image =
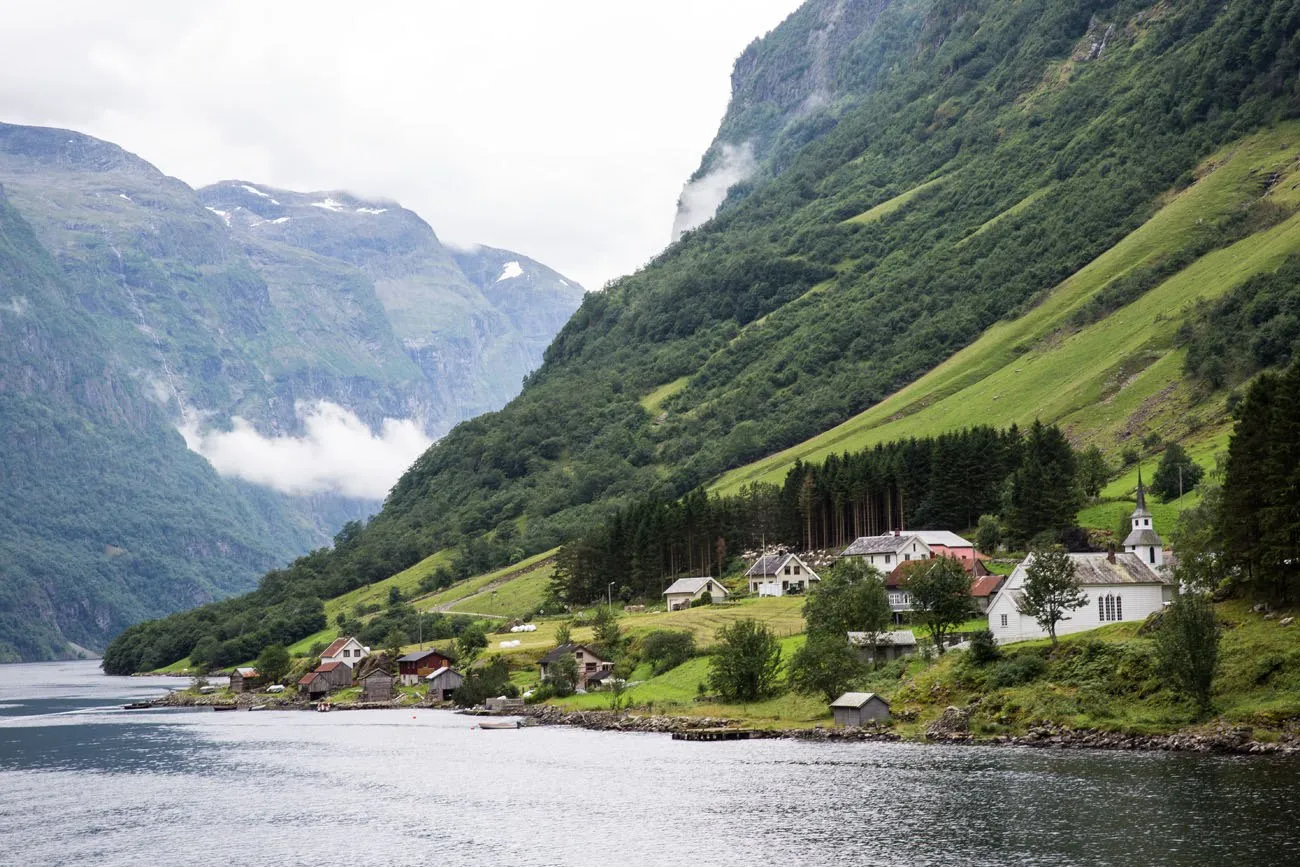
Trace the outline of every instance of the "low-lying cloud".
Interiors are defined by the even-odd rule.
[[[374,433],[354,413],[330,401],[300,402],[294,407],[305,428],[302,436],[263,436],[245,418],[233,417],[231,431],[202,431],[198,422],[189,420],[179,428],[189,448],[207,459],[221,475],[240,479],[291,495],[330,493],[365,499],[383,499],[400,476],[433,442],[414,420],[384,419],[380,432]]]
[[[747,142],[739,146],[723,143],[719,157],[711,169],[703,176],[686,184],[679,198],[678,208],[673,227],[672,240],[676,242],[685,232],[702,224],[712,218],[732,187],[748,178],[755,172],[757,165],[751,144]]]

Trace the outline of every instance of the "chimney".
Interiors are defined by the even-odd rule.
[[[894,532],[894,536],[896,537],[900,537],[901,535],[901,530],[899,529],[895,529]]]
[[[1116,547],[1114,541],[1108,543],[1107,559],[1109,563],[1115,564],[1116,560]]]

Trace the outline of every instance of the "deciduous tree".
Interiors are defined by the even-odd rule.
[[[1026,576],[1019,605],[1021,611],[1030,616],[1047,632],[1053,644],[1057,643],[1056,627],[1058,623],[1069,618],[1068,613],[1088,604],[1088,597],[1082,590],[1078,579],[1076,563],[1062,550],[1046,550],[1032,553],[1032,561],[1026,570]]]
[[[970,591],[971,583],[969,577],[959,561],[949,557],[938,557],[913,568],[908,575],[906,587],[912,598],[914,615],[918,621],[927,627],[939,653],[943,654],[946,635],[966,620],[974,610]]]
[[[1178,691],[1194,700],[1200,713],[1205,714],[1210,710],[1211,691],[1218,664],[1220,633],[1213,605],[1208,596],[1193,592],[1180,594],[1164,612],[1154,638],[1160,670],[1175,686]]]
[[[779,641],[767,626],[753,619],[741,619],[720,629],[717,634],[718,644],[710,661],[709,684],[727,702],[754,701],[773,695],[778,687],[782,653]]]

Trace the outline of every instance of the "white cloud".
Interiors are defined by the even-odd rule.
[[[723,142],[718,158],[705,175],[686,184],[680,196],[678,210],[672,229],[672,240],[676,241],[683,233],[700,225],[712,218],[732,187],[751,176],[757,167],[751,144],[747,142],[738,147]]]
[[[0,121],[71,127],[115,142],[195,186],[236,177],[264,186],[303,190],[347,189],[364,197],[398,199],[450,239],[518,250],[593,288],[635,269],[661,249],[682,182],[696,169],[726,109],[733,61],[750,41],[776,25],[799,5],[799,0],[663,0],[649,5],[580,0],[556,3],[516,0],[482,3],[235,2],[216,4],[145,0],[125,6],[89,0],[43,3],[7,3],[0,35]]]
[[[263,436],[245,419],[234,417],[231,431],[202,431],[198,422],[189,419],[180,429],[188,447],[208,460],[220,475],[239,478],[292,496],[330,492],[358,498],[382,500],[400,476],[433,442],[414,420],[385,419],[378,435],[370,430],[354,413],[330,401],[299,402],[295,409],[305,428],[303,437]]]

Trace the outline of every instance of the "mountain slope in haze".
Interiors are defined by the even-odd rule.
[[[1295,84],[1300,67],[1300,2],[1093,0],[812,0],[743,56],[733,80],[734,99],[712,150],[750,145],[752,166],[712,220],[685,235],[645,268],[584,300],[518,398],[498,412],[461,424],[415,463],[365,530],[329,558],[286,573],[300,590],[343,587],[373,564],[395,573],[421,556],[452,547],[477,564],[551,548],[630,500],[680,495],[733,469],[815,437],[891,397],[989,332],[997,350],[942,369],[966,385],[1025,352],[1049,365],[1076,333],[1092,341],[1087,394],[1108,397],[1091,379],[1120,373],[1141,383],[1072,430],[1081,441],[1146,436],[1163,403],[1129,402],[1155,374],[1181,378],[1167,342],[1154,347],[1161,363],[1142,366],[1152,306],[1129,310],[1149,295],[1170,308],[1238,288],[1294,250],[1292,197],[1269,194],[1272,174],[1289,178],[1289,164],[1258,155],[1247,162],[1247,180],[1190,221],[1179,219],[1151,246],[1140,231],[1180,195],[1191,195],[1208,158],[1300,114]],[[907,398],[910,413],[957,391],[948,383]],[[1239,243],[1268,249],[1248,268],[1208,267],[1247,251]],[[1020,320],[1034,324],[1027,345],[1001,343]],[[1031,316],[1066,296],[1065,316],[1040,323]],[[948,413],[934,425],[964,425],[989,416]],[[1224,394],[1210,388],[1206,412],[1222,412]],[[1143,328],[1118,333],[1136,311]],[[1118,334],[1113,363],[1095,358],[1111,346]],[[150,634],[142,628],[131,642],[147,649]],[[1065,365],[1035,381],[1073,375]]]
[[[216,476],[206,461],[187,450],[179,429],[200,446],[237,423],[269,443],[310,436],[313,408],[327,404],[357,420],[352,436],[377,435],[388,419],[401,420],[426,443],[466,417],[503,405],[538,362],[549,337],[544,327],[564,320],[580,301],[583,289],[528,258],[497,250],[513,267],[500,288],[481,289],[479,254],[467,254],[474,280],[420,217],[392,202],[368,202],[342,193],[300,194],[231,181],[197,191],[112,144],[69,131],[0,124],[0,189],[4,190],[7,254],[0,266],[0,332],[15,335],[0,363],[0,441],[7,446],[0,455],[0,531],[11,554],[0,565],[0,659],[40,659],[61,653],[67,641],[96,650],[127,624],[251,588],[257,574],[328,540],[342,524],[375,511],[383,492],[364,478],[360,489],[319,484],[299,491],[278,479],[274,490]],[[260,477],[238,466],[247,448],[228,447],[223,471],[262,482],[280,468],[259,466]]]

